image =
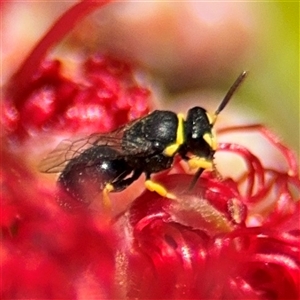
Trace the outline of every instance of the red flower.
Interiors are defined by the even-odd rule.
[[[300,243],[298,215],[299,211],[299,191],[300,183],[298,178],[296,161],[292,153],[284,146],[264,127],[258,125],[226,129],[232,131],[238,130],[245,134],[249,129],[261,132],[279,148],[288,161],[289,171],[283,172],[273,169],[265,168],[260,160],[245,148],[236,144],[220,144],[218,151],[232,152],[242,157],[247,168],[240,180],[225,179],[221,180],[208,173],[201,177],[193,191],[185,191],[192,179],[191,175],[169,175],[160,179],[169,190],[177,195],[178,199],[174,201],[162,198],[155,194],[147,191],[134,201],[131,207],[120,219],[119,224],[127,242],[120,255],[120,272],[125,275],[123,279],[130,297],[144,298],[197,299],[297,299],[299,295],[299,257]],[[262,205],[269,200],[268,206],[259,212],[258,207]]]
[[[75,212],[65,211],[56,204],[55,179],[37,172],[37,166],[44,151],[49,151],[61,138],[79,133],[87,134],[91,132],[108,131],[146,114],[149,109],[150,90],[137,84],[134,71],[130,65],[100,54],[89,57],[77,65],[79,77],[66,77],[62,71],[62,62],[44,58],[47,51],[67,33],[77,20],[91,10],[104,3],[85,1],[73,7],[59,20],[42,40],[8,84],[2,104],[1,126],[5,133],[2,138],[2,171],[1,228],[2,234],[1,257],[2,281],[1,298],[62,298],[77,299],[102,298],[239,299],[299,299],[299,269],[300,259],[299,196],[300,184],[297,161],[292,151],[287,148],[267,129],[261,125],[227,128],[219,131],[219,135],[236,132],[246,134],[252,130],[270,142],[270,148],[276,148],[285,162],[286,167],[278,167],[276,160],[272,166],[264,164],[264,156],[260,157],[244,146],[228,142],[219,144],[216,155],[222,152],[226,155],[234,154],[242,160],[245,166],[238,176],[225,176],[205,171],[193,189],[188,189],[193,177],[185,172],[180,162],[176,161],[175,166],[155,178],[178,198],[171,201],[147,190],[137,197],[135,188],[110,196],[115,203],[130,198],[130,205],[113,219],[101,207],[83,208]]]

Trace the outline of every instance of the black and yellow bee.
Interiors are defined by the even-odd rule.
[[[123,190],[140,177],[143,172],[146,178],[145,183],[146,188],[156,192],[162,196],[172,198],[173,196],[160,184],[151,180],[151,175],[172,167],[175,155],[179,156],[186,161],[191,169],[197,169],[193,183],[194,184],[205,169],[213,169],[214,154],[217,148],[216,136],[213,129],[217,116],[224,108],[237,88],[244,79],[247,73],[243,71],[231,87],[213,115],[209,114],[204,108],[196,106],[188,110],[186,117],[182,114],[177,114],[171,111],[156,110],[144,117],[135,120],[109,133],[97,133],[75,141],[63,141],[47,158],[42,161],[40,168],[42,172],[51,173],[59,173],[58,184],[64,191],[77,201],[84,203],[89,203],[93,196],[91,191],[98,193],[102,191],[107,202],[109,192],[119,192]]]

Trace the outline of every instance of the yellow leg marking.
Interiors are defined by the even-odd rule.
[[[191,169],[196,169],[194,168],[200,169],[198,168],[208,169],[212,169],[214,168],[213,163],[211,160],[207,160],[203,158],[199,157],[193,157],[188,160],[188,164]]]
[[[157,193],[163,197],[165,197],[171,199],[176,199],[175,195],[172,194],[167,191],[161,184],[154,182],[151,180],[146,180],[145,183],[146,188],[151,191]]]
[[[210,124],[211,124],[213,127],[217,119],[218,115],[219,114],[215,114],[211,115],[208,113],[206,113],[207,116]]]
[[[173,144],[165,148],[164,153],[166,156],[170,157],[174,156],[178,149],[180,145],[176,144]]]
[[[107,184],[103,190],[102,192],[103,196],[103,202],[104,208],[109,209],[111,208],[111,201],[109,197],[109,193],[114,190],[114,188],[111,184]]]

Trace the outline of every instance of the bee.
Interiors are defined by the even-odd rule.
[[[190,187],[193,187],[204,170],[214,170],[214,155],[217,148],[216,136],[213,128],[218,115],[225,107],[248,73],[244,70],[230,88],[213,115],[209,114],[203,107],[196,106],[188,110],[186,116],[165,110],[156,110],[145,116],[135,120],[109,133],[95,133],[87,137],[73,141],[65,140],[41,162],[40,171],[47,173],[60,173],[57,182],[60,189],[80,203],[89,204],[102,190],[104,203],[109,207],[109,200],[108,193],[113,192],[120,192],[128,187],[144,173],[146,178],[145,185],[148,190],[156,192],[163,197],[175,198],[164,186],[152,180],[151,175],[168,169],[172,167],[176,155],[186,161],[190,168],[197,170]]]

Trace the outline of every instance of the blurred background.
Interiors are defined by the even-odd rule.
[[[159,2],[128,2],[113,3],[86,16],[49,55],[60,58],[65,62],[67,75],[75,61],[95,52],[104,52],[130,61],[145,70],[150,79],[149,84],[155,95],[156,106],[186,112],[192,105],[199,105],[213,111],[241,71],[248,70],[250,74],[220,118],[220,124],[263,123],[278,133],[286,143],[299,153],[299,2],[293,2]],[[76,2],[58,2],[18,2],[10,1],[2,4],[2,72],[1,85],[5,83],[59,16]]]

